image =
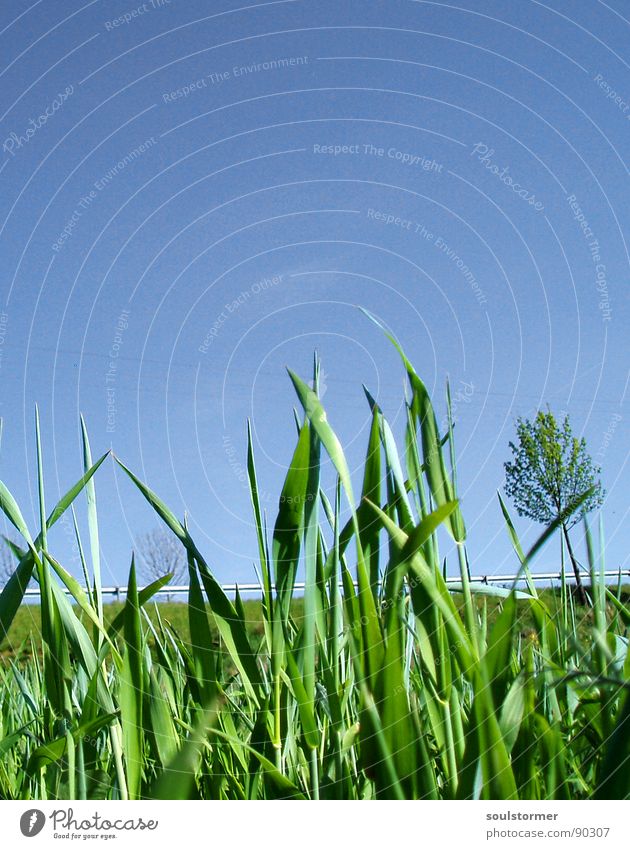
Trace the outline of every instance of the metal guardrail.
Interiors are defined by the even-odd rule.
[[[471,583],[479,583],[487,585],[511,583],[517,582],[522,583],[526,581],[525,575],[496,575],[470,576]],[[238,588],[240,594],[249,593],[262,593],[262,587],[260,583],[233,583],[221,585],[222,590],[227,593],[235,593]],[[157,595],[183,595],[189,592],[189,585],[167,585],[158,591]],[[125,596],[127,592],[127,586],[112,586],[101,588],[102,595],[118,598]],[[561,581],[561,573],[556,572],[541,573],[531,574],[531,579],[536,582],[543,581]],[[606,578],[630,577],[630,569],[607,570],[602,574]],[[24,595],[28,597],[40,597],[40,590],[36,588],[28,588]],[[450,577],[445,579],[447,584],[460,584],[460,577]],[[305,582],[296,582],[293,588],[298,592],[306,588]],[[581,577],[586,580],[590,581],[590,573],[582,572]],[[565,571],[565,578],[569,583],[574,576]],[[70,592],[66,589],[66,594]]]

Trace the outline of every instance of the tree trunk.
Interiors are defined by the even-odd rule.
[[[579,567],[572,548],[568,532],[566,525],[562,524],[562,528],[567,547],[568,553],[572,564],[576,582],[576,591],[579,602],[584,606],[588,606],[589,604],[581,579]]]

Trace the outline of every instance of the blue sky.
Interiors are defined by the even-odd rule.
[[[542,406],[569,413],[603,471],[608,568],[627,565],[628,511],[628,163],[630,118],[630,14],[623,4],[580,0],[543,2],[327,2],[291,0],[242,6],[228,1],[38,2],[5,4],[0,12],[0,182],[0,413],[4,421],[0,474],[34,522],[34,406],[40,406],[50,501],[80,475],[79,413],[86,417],[95,455],[111,447],[181,515],[187,511],[191,528],[221,581],[252,581],[256,548],[244,471],[247,417],[252,421],[260,487],[271,520],[294,438],[294,393],[285,366],[308,378],[314,349],[319,350],[325,377],[324,403],[357,475],[365,452],[369,420],[362,382],[376,395],[397,434],[401,431],[403,373],[395,351],[356,307],[361,304],[393,329],[433,394],[439,419],[443,419],[446,376],[455,395],[459,479],[473,573],[512,572],[515,565],[496,500],[516,416],[532,416]],[[109,462],[97,477],[106,582],[124,580],[135,538],[157,523],[139,495]],[[80,568],[63,528],[53,544],[72,571]],[[557,568],[556,542],[538,560],[539,569]],[[524,539],[533,541],[540,528],[518,521]]]

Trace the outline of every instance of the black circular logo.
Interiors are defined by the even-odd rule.
[[[23,835],[27,837],[33,837],[40,833],[44,826],[46,819],[44,812],[38,809],[29,809],[21,816],[20,823],[20,828]]]

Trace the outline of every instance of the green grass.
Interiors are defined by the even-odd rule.
[[[31,532],[8,488],[0,483],[0,507],[22,537],[13,577],[0,596],[0,641],[14,648],[31,629],[39,638],[28,658],[7,653],[0,667],[0,797],[7,799],[274,799],[614,799],[630,797],[629,609],[620,588],[605,587],[603,530],[586,528],[591,607],[580,609],[564,580],[558,593],[535,590],[529,567],[567,515],[553,523],[527,552],[522,549],[505,505],[499,501],[517,568],[527,581],[519,591],[470,584],[468,570],[475,572],[474,552],[467,551],[465,522],[458,503],[452,424],[439,434],[432,403],[421,380],[393,338],[409,381],[406,426],[400,447],[376,402],[366,393],[372,420],[359,496],[337,437],[317,395],[319,365],[315,362],[312,386],[290,373],[303,412],[275,518],[264,522],[251,437],[247,446],[247,463],[263,591],[258,606],[227,598],[185,524],[116,457],[129,497],[143,497],[184,547],[188,560],[190,591],[185,604],[153,604],[164,580],[139,591],[132,558],[124,606],[102,604],[97,491],[98,469],[108,455],[94,463],[84,427],[82,477],[52,509],[46,505],[39,422],[35,423],[40,507],[39,527]],[[49,547],[48,532],[64,513],[79,506],[78,497],[85,498],[86,540],[77,533],[85,584],[66,572]],[[459,585],[445,585],[441,548],[447,540],[459,571]],[[339,477],[335,491],[326,493],[319,478],[322,454],[327,453]],[[23,606],[23,591],[33,576],[42,593],[39,608]],[[299,601],[293,597],[297,571],[305,575],[306,589]],[[588,492],[570,506],[578,511]]]
[[[0,644],[0,661],[6,665],[11,660],[16,659],[23,663],[28,661],[34,653],[41,655],[44,647],[41,630],[41,610],[39,605],[33,603],[19,607],[8,633]],[[153,603],[147,604],[145,610],[153,625],[157,626],[160,619],[177,632],[188,647],[192,645],[187,601],[169,601],[158,602],[159,606],[157,612]],[[264,636],[264,621],[261,601],[257,598],[243,601],[244,619],[247,630],[253,640]],[[539,597],[555,618],[562,616],[562,603],[560,591],[552,588],[539,589]],[[591,612],[575,603],[576,627],[580,634],[587,638],[591,622]],[[107,628],[124,609],[124,602],[111,602],[103,605],[103,621]],[[520,601],[519,606],[519,628],[525,629],[534,627],[535,622],[527,603]],[[502,606],[499,601],[490,599],[487,611],[488,624],[492,625],[500,614]],[[294,621],[299,623],[303,616],[303,600],[299,597],[292,599],[291,614]],[[211,606],[205,606],[215,647],[220,648],[219,633],[213,621]],[[89,624],[89,618],[76,606],[72,609],[84,626]],[[619,597],[626,605],[630,600],[630,588],[623,586]],[[614,607],[607,605],[607,615],[610,619],[614,614]],[[460,594],[454,594],[454,598],[460,609],[462,604]],[[479,599],[477,603],[479,614],[483,611],[483,602]],[[149,645],[154,645],[154,641],[149,641]]]

